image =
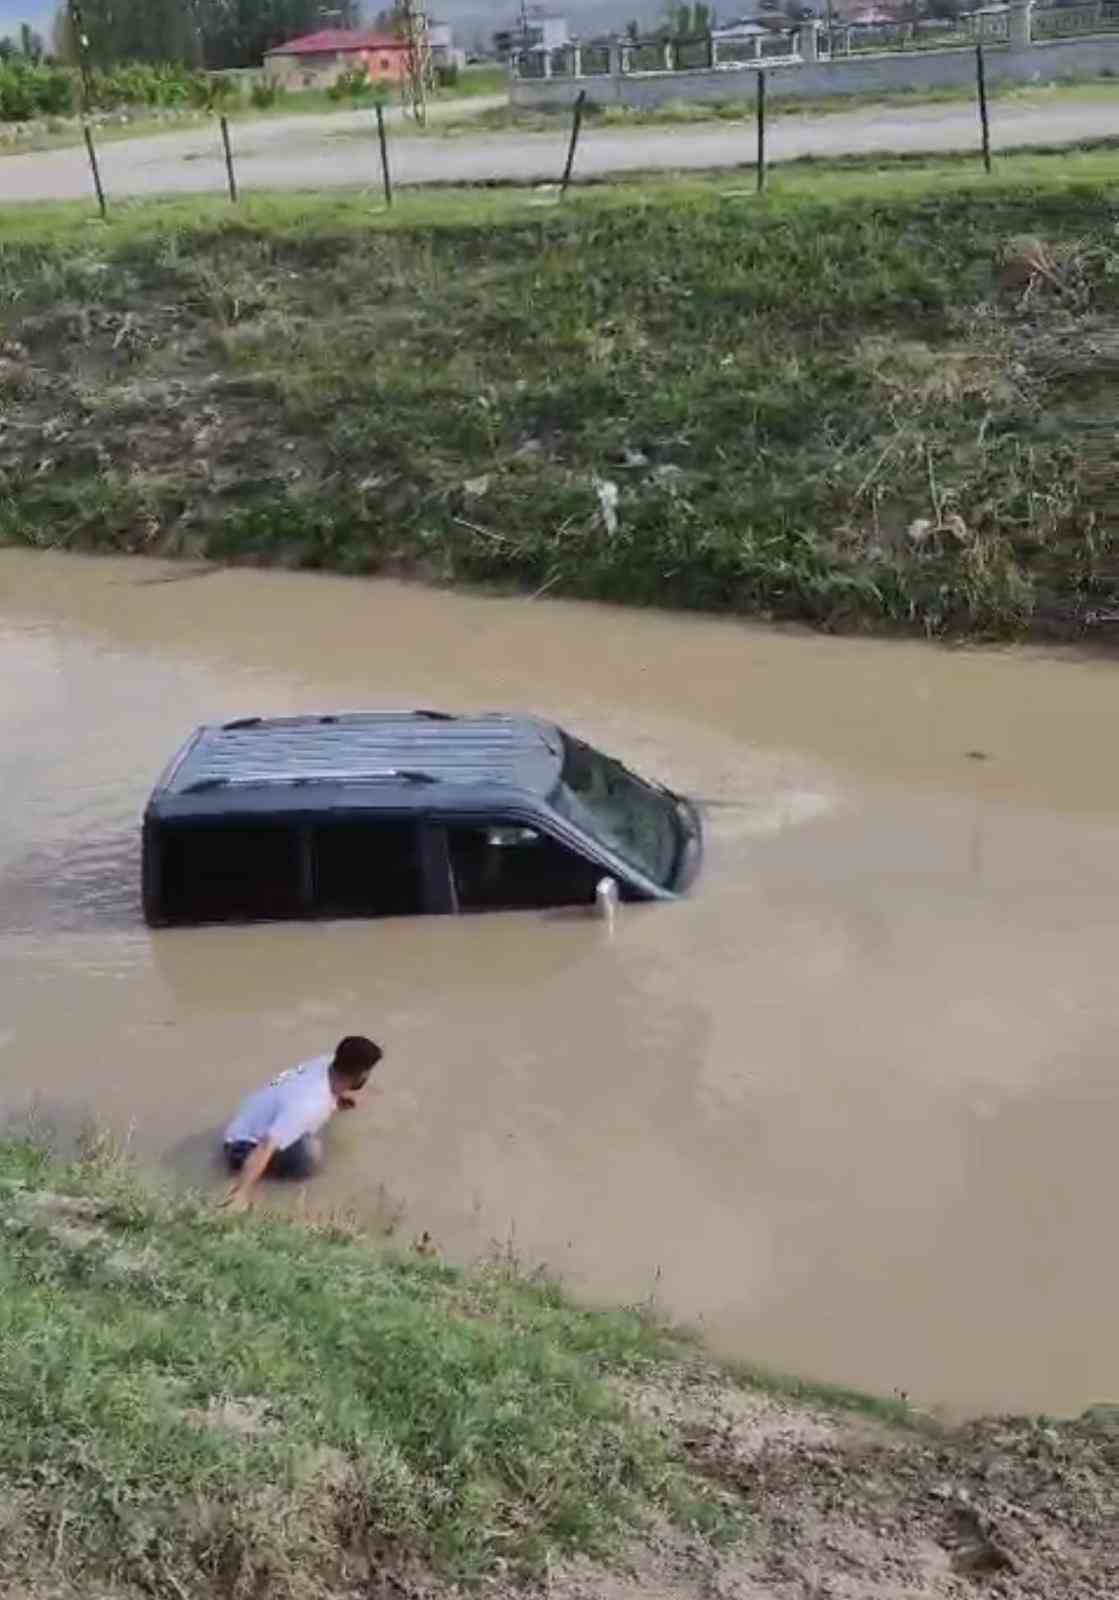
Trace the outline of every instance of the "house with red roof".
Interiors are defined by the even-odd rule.
[[[289,89],[329,88],[345,73],[363,71],[371,81],[400,82],[407,73],[407,46],[400,37],[364,30],[327,29],[280,45],[265,53],[264,70],[271,80]]]

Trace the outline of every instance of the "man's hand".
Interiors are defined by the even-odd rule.
[[[237,1214],[248,1209],[251,1204],[254,1189],[267,1168],[277,1146],[270,1140],[266,1139],[256,1146],[246,1160],[235,1183],[221,1204],[221,1208]]]

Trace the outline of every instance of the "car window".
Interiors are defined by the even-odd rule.
[[[171,921],[253,920],[307,916],[385,916],[413,914],[425,910],[415,826],[390,820],[312,824],[293,819],[289,821],[205,823],[166,829],[162,834],[160,882],[163,914]]]
[[[314,908],[317,914],[331,916],[386,916],[415,914],[424,909],[416,829],[413,823],[384,820],[319,824],[314,830]]]
[[[621,763],[565,734],[562,776],[552,802],[566,817],[588,831],[592,836],[663,887],[671,883],[681,844],[680,828],[673,799],[629,772]]]
[[[464,912],[490,910],[543,908],[592,904],[597,885],[603,875],[600,868],[564,845],[537,830],[496,821],[487,825],[447,827],[448,844],[459,907]]]
[[[301,849],[298,829],[292,825],[219,822],[166,829],[162,843],[161,875],[163,906],[169,920],[199,921],[283,918],[301,913]]]

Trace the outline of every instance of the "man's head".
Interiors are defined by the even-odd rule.
[[[363,1088],[370,1074],[382,1058],[383,1052],[377,1044],[362,1036],[349,1036],[341,1040],[336,1049],[331,1068],[332,1086],[336,1092],[351,1095]]]

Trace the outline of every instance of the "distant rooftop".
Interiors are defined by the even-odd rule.
[[[360,30],[331,29],[322,31],[290,41],[267,51],[267,55],[310,55],[365,50],[406,49],[405,41],[398,36]]]

